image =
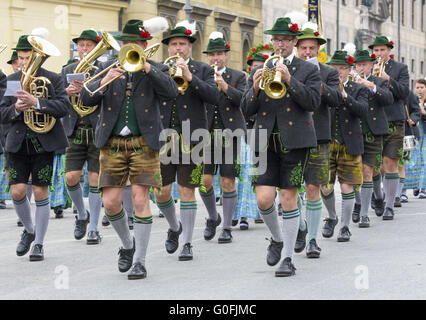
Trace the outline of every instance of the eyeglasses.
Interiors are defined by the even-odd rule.
[[[289,39],[281,39],[283,40],[276,39],[272,39],[272,42],[276,44],[287,43],[291,42],[293,39],[291,38]]]

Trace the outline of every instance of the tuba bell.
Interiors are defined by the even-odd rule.
[[[60,56],[60,51],[55,46],[48,41],[37,36],[28,36],[28,41],[34,49],[29,60],[22,72],[21,81],[22,89],[37,98],[47,98],[49,93],[47,86],[51,83],[49,79],[45,77],[36,77],[35,75],[43,63],[51,56]],[[32,107],[30,110],[24,111],[24,123],[33,131],[41,134],[49,132],[55,124],[56,120],[53,116],[45,113],[38,112]]]
[[[90,75],[89,71],[98,68],[93,65],[97,58],[101,56],[109,50],[114,49],[119,52],[120,46],[116,40],[108,33],[102,30],[102,39],[91,52],[84,57],[77,66],[73,73],[85,73],[85,80],[90,79]],[[90,114],[94,112],[98,107],[98,105],[92,106],[84,106],[81,101],[79,96],[71,97],[71,103],[75,111],[82,117]]]
[[[184,94],[188,87],[188,83],[186,79],[183,76],[183,72],[181,68],[177,66],[176,67],[176,62],[180,57],[179,53],[176,54],[176,55],[168,57],[163,63],[169,67],[169,72],[172,78],[176,83],[178,88],[178,91],[182,94]]]
[[[280,99],[285,95],[287,90],[285,85],[281,82],[282,76],[281,72],[276,71],[275,67],[271,68],[267,67],[268,62],[273,59],[279,59],[278,61],[282,64],[284,59],[282,55],[273,55],[267,59],[264,63],[261,79],[259,83],[259,88],[265,92],[270,98],[275,99]]]

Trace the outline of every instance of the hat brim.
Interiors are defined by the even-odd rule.
[[[169,36],[165,38],[161,41],[164,44],[168,45],[169,41],[173,38],[182,37],[186,38],[192,43],[194,43],[196,40],[196,38],[191,36],[189,36],[185,34],[179,34],[175,35]]]
[[[354,62],[355,63],[367,61],[374,61],[377,59],[370,57],[362,57],[355,59]]]
[[[353,66],[353,64],[348,64],[347,62],[339,60],[333,60],[333,59],[326,63],[328,65],[342,65]]]
[[[121,41],[145,41],[150,40],[154,37],[150,36],[149,38],[143,39],[139,36],[135,35],[136,36],[122,35],[121,35],[114,36],[115,39]]]
[[[252,65],[254,61],[260,61],[265,62],[266,60],[267,59],[262,59],[255,58],[248,60],[247,63],[250,67]]]
[[[77,38],[73,38],[72,41],[76,44],[77,44],[79,40],[90,40],[95,42],[96,44],[100,42],[97,40],[96,40],[89,38],[79,37]]]
[[[295,37],[303,35],[303,33],[299,31],[295,32],[288,31],[282,30],[271,30],[273,29],[264,31],[264,34],[273,35],[280,35],[297,36]]]
[[[11,48],[11,50],[22,51],[29,51],[34,49],[31,47],[14,47],[16,48]]]
[[[320,46],[321,45],[326,44],[327,42],[324,38],[312,36],[306,35],[301,35],[303,36],[298,36],[297,39],[300,40],[310,39],[317,40]]]
[[[204,54],[215,52],[219,52],[222,51],[227,52],[231,50],[229,49],[225,47],[225,48],[212,49],[203,51]]]
[[[380,46],[385,45],[392,49],[394,48],[394,46],[390,44],[373,44],[368,46],[369,49],[373,49],[375,45],[376,46]]]

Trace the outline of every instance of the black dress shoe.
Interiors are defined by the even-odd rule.
[[[372,209],[374,210],[376,206],[376,200],[374,192],[372,194],[370,205],[371,205],[371,209]]]
[[[179,261],[188,261],[193,259],[192,245],[190,243],[186,243],[183,247],[183,248],[181,252],[178,257]]]
[[[393,220],[394,218],[394,213],[393,209],[389,208],[386,208],[384,213],[383,216],[383,220]]]
[[[2,201],[0,201],[0,209],[6,209],[6,204],[4,200]]]
[[[159,212],[159,218],[164,218],[165,217],[161,210]]]
[[[133,230],[134,226],[134,218],[132,217],[128,217],[128,224],[129,230]]]
[[[399,197],[395,197],[394,203],[394,207],[402,207],[401,200],[401,198]]]
[[[19,220],[17,222],[17,226],[19,227],[23,227],[24,226],[22,222]]]
[[[296,269],[292,263],[291,260],[292,259],[288,257],[284,259],[278,269],[276,270],[275,275],[277,277],[286,277],[290,276],[295,275],[295,271]]]
[[[361,205],[355,203],[354,206],[352,214],[352,220],[354,223],[358,223],[360,220],[360,215]]]
[[[264,223],[263,219],[259,218],[257,219],[255,219],[254,222],[256,224],[263,224]]]
[[[236,227],[239,221],[238,219],[233,220],[235,219],[232,220],[232,224],[233,228],[235,225]]]
[[[86,241],[88,245],[93,245],[98,244],[100,243],[102,238],[101,237],[98,231],[89,231],[86,238]]]
[[[60,219],[63,218],[63,209],[60,207],[55,207],[54,209],[55,217],[56,219]]]
[[[218,239],[218,243],[228,243],[232,242],[232,237],[231,230],[225,229],[223,229],[221,233],[221,234]]]
[[[75,239],[78,240],[82,239],[86,234],[87,228],[87,226],[89,222],[89,215],[88,215],[86,220],[78,220],[78,216],[76,216],[74,235]]]
[[[102,226],[108,226],[110,225],[110,221],[108,219],[106,215],[105,214],[102,220]]]
[[[280,261],[281,257],[281,253],[283,246],[283,242],[277,242],[272,239],[266,239],[270,241],[270,244],[267,249],[267,263],[269,266],[273,266],[277,264]]]
[[[173,231],[170,229],[168,229],[168,234],[167,239],[165,242],[166,251],[170,254],[172,254],[178,249],[179,243],[179,236],[182,232],[182,226],[180,222],[179,223],[179,230],[177,231]]]
[[[420,192],[420,189],[415,189],[413,190],[413,194],[416,198],[419,194]]]
[[[221,217],[222,216],[218,215],[218,219],[215,221],[211,219],[207,219],[206,224],[206,226],[204,232],[204,238],[205,240],[209,240],[213,239],[216,233],[216,229],[218,225],[219,226],[221,222]]]
[[[128,271],[131,268],[133,260],[133,256],[135,251],[135,240],[133,237],[133,248],[129,249],[120,248],[118,254],[119,255],[118,264],[119,271],[123,273]]]
[[[333,219],[327,218],[324,220],[325,222],[322,232],[323,237],[327,238],[331,238],[333,236],[335,227],[338,223],[338,219],[336,216],[336,219]]]
[[[374,209],[377,216],[379,217],[383,215],[384,211],[384,200],[382,199],[376,199],[376,204],[375,209]]]
[[[31,234],[29,233],[24,229],[23,233],[22,233],[20,242],[19,242],[16,250],[16,254],[19,256],[22,256],[26,254],[30,249],[31,244],[35,239],[35,234]]]
[[[241,217],[240,222],[240,230],[247,230],[249,229],[249,225],[248,220],[246,217]]]
[[[348,242],[350,239],[351,234],[348,227],[346,226],[345,226],[340,229],[339,234],[337,238],[337,241],[340,242]]]
[[[299,228],[296,241],[294,249],[295,252],[298,253],[302,252],[305,248],[306,244],[306,237],[308,230],[307,231],[307,226],[306,219],[304,222],[306,227],[304,231],[301,231]]]
[[[133,267],[131,271],[128,275],[128,279],[131,280],[143,279],[146,278],[147,274],[146,268],[139,262],[136,262],[133,266]]]
[[[32,249],[30,254],[29,259],[31,261],[40,261],[44,260],[44,256],[43,245],[39,244],[35,244]]]
[[[307,247],[306,253],[308,258],[319,258],[320,256],[321,248],[319,248],[317,244],[315,239],[311,239]]]
[[[368,216],[362,216],[359,224],[359,228],[366,228],[370,227],[370,221]]]

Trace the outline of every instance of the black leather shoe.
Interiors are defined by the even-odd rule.
[[[23,227],[23,223],[19,220],[17,222],[17,226],[19,227]]]
[[[128,271],[131,268],[133,260],[133,256],[135,251],[135,240],[133,237],[133,247],[132,249],[128,249],[120,248],[118,254],[119,255],[118,264],[119,271],[123,273]]]
[[[190,243],[186,243],[183,247],[183,248],[180,254],[179,255],[178,260],[181,261],[188,261],[193,259],[192,245]]]
[[[133,266],[133,267],[131,271],[128,275],[128,279],[131,280],[143,279],[146,278],[147,274],[146,268],[139,262],[136,262]]]
[[[240,230],[247,230],[249,229],[249,225],[248,220],[246,217],[241,217],[240,222]]]
[[[402,207],[401,200],[401,198],[399,197],[395,197],[394,203],[394,207]]]
[[[277,264],[280,261],[281,257],[281,252],[283,248],[283,242],[278,242],[274,241],[271,237],[271,239],[265,239],[270,241],[270,244],[267,249],[267,263],[269,266],[273,266]]]
[[[78,214],[78,211],[76,207],[74,205],[73,207],[73,214]]]
[[[74,235],[75,239],[78,240],[82,239],[86,234],[87,228],[87,226],[89,222],[89,213],[87,213],[87,219],[85,220],[78,220],[78,216],[76,216]]]
[[[263,224],[264,223],[263,219],[259,218],[257,219],[255,219],[254,222],[256,224]]]
[[[178,248],[179,244],[179,236],[182,232],[182,226],[180,222],[179,223],[179,230],[175,232],[170,229],[168,229],[168,234],[167,239],[165,243],[166,250],[169,254],[173,254]]]
[[[295,252],[298,253],[302,252],[305,248],[306,244],[306,237],[308,230],[307,231],[307,226],[306,219],[304,222],[306,227],[304,231],[301,231],[299,228],[296,241],[294,249]]]
[[[235,219],[232,220],[232,224],[233,228],[235,225],[236,227],[239,221],[238,219],[233,220]]]
[[[416,198],[419,194],[420,192],[420,189],[415,189],[413,190],[413,194]]]
[[[278,269],[276,270],[275,275],[277,277],[286,277],[290,276],[295,275],[295,271],[296,269],[292,263],[291,260],[292,259],[288,257],[284,259]]]
[[[340,229],[339,234],[337,238],[337,241],[340,242],[348,242],[350,239],[351,234],[348,227],[346,226],[345,226]]]
[[[6,209],[6,204],[4,200],[2,201],[0,201],[0,209]]]
[[[328,218],[324,219],[325,223],[322,232],[323,237],[327,238],[331,238],[333,236],[335,227],[338,223],[338,219],[336,216],[336,219],[332,219]]]
[[[319,258],[320,256],[321,248],[319,248],[317,244],[315,239],[311,239],[307,247],[306,254],[308,258]]]
[[[86,241],[88,245],[93,245],[98,244],[100,243],[102,238],[101,237],[98,231],[89,231],[86,238]]]
[[[366,228],[370,227],[370,221],[368,217],[369,216],[362,216],[359,224],[359,228]]]
[[[63,209],[60,207],[55,207],[54,209],[55,217],[56,219],[60,219],[63,218]]]
[[[371,205],[371,209],[372,209],[374,210],[376,206],[376,200],[374,192],[372,194],[370,205]]]
[[[128,224],[129,230],[133,230],[134,226],[134,218],[132,217],[128,217]]]
[[[386,208],[384,213],[383,216],[383,220],[393,220],[394,218],[394,213],[393,209],[389,208]]]
[[[22,233],[20,242],[19,242],[16,250],[16,254],[19,256],[22,256],[26,254],[30,249],[31,244],[35,239],[35,234],[31,234],[29,233],[24,229],[23,233]]]
[[[376,204],[375,209],[374,209],[377,216],[379,217],[383,215],[384,211],[384,200],[382,199],[376,199]]]
[[[222,216],[218,215],[218,219],[215,221],[211,219],[207,219],[206,223],[206,227],[204,231],[204,238],[205,240],[209,240],[213,239],[216,233],[216,229],[218,225],[219,226],[221,222],[221,217]],[[238,223],[238,220],[237,221]]]
[[[43,245],[39,244],[35,244],[32,249],[30,254],[29,259],[31,261],[40,261],[44,260],[44,256]]]
[[[110,221],[108,219],[106,215],[105,214],[102,220],[102,226],[108,226],[110,225]]]
[[[408,203],[408,198],[406,194],[401,194],[400,200],[401,198],[401,203]]]
[[[361,205],[355,203],[354,206],[352,214],[352,220],[354,223],[358,223],[360,220],[360,215]]]
[[[161,210],[159,212],[159,218],[164,218],[165,217]]]
[[[221,233],[221,234],[218,239],[218,243],[228,243],[232,242],[232,237],[231,230],[225,229],[223,229]]]

